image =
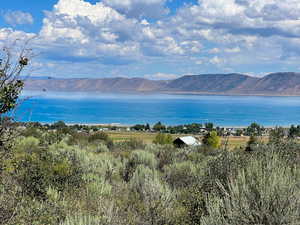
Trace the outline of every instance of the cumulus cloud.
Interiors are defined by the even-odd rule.
[[[171,65],[180,65],[179,73],[183,73],[187,70],[199,74],[199,69],[205,69],[208,73],[212,67],[226,72],[226,68],[239,68],[243,65],[251,65],[274,62],[278,65],[297,62],[300,57],[300,7],[299,0],[200,0],[195,4],[185,4],[174,14],[170,15],[166,6],[167,0],[100,0],[95,4],[82,0],[60,0],[54,5],[53,10],[46,12],[42,27],[34,44],[41,53],[43,60],[53,63],[64,63],[64,66],[56,66],[61,69],[71,68],[75,72],[84,66],[87,73],[101,66],[101,70],[121,71],[126,67],[128,75],[131,70],[138,71],[146,70],[149,64],[162,66],[164,71]],[[153,79],[168,79],[176,76],[172,72],[147,75]],[[9,32],[13,36],[28,36],[23,32],[8,29],[0,31],[0,38]]]
[[[36,35],[32,33],[28,33],[21,31],[15,30],[11,28],[0,28],[0,45],[1,47],[5,46],[9,46],[8,47],[12,45],[17,41],[20,40],[20,41],[25,40],[25,41],[31,39],[35,37]]]
[[[163,17],[167,14],[169,13],[169,9],[165,6],[166,2],[166,0],[103,0],[104,4],[105,4],[115,9],[122,14],[124,14],[128,16],[128,17],[139,18],[145,18],[158,19]]]
[[[6,23],[13,26],[20,25],[29,24],[33,24],[34,22],[34,20],[31,14],[26,12],[20,11],[11,11],[4,13],[4,15],[3,16]]]
[[[140,26],[137,20],[128,19],[113,9],[100,2],[94,5],[81,0],[60,0],[54,7],[54,11],[47,12],[43,22],[43,27],[40,33],[41,40],[48,43],[47,50],[47,57],[56,58],[67,61],[98,61],[107,64],[122,64],[130,62],[139,55],[139,46],[131,37],[131,32]],[[60,56],[63,50],[63,56]]]
[[[189,54],[196,54],[201,51],[202,45],[198,40],[186,39],[174,34],[172,30],[165,28],[166,24],[161,22],[155,23],[150,23],[145,19],[133,18],[127,13],[124,14],[114,7],[114,3],[119,1],[99,2],[94,4],[81,0],[59,0],[52,11],[46,13],[40,33],[41,42],[47,42],[47,52],[46,56],[50,59],[56,59],[67,61],[97,61],[104,64],[111,64],[122,65],[136,61],[141,60],[146,57],[181,56]],[[133,7],[136,4],[146,4],[153,11],[152,5],[164,5],[165,1],[152,0],[144,1],[123,1],[121,5]]]
[[[287,37],[300,37],[300,28],[299,30],[300,22],[300,5],[298,0],[202,0],[198,4],[181,10],[180,16],[184,18],[189,17],[192,22],[203,27],[208,27],[214,29],[218,29],[225,30],[233,34],[243,34],[265,36],[271,36],[275,35]]]

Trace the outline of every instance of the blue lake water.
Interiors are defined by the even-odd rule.
[[[130,125],[140,123],[148,123],[153,124],[159,121],[169,125],[182,124],[186,124],[195,122],[200,123],[212,122],[217,125],[222,126],[246,126],[253,122],[256,122],[265,126],[273,126],[277,125],[286,126],[293,124],[300,124],[300,97],[259,97],[237,96],[210,96],[188,95],[115,95],[96,93],[98,94],[70,93],[49,93],[25,92],[23,98],[26,98],[20,105],[15,114],[16,119],[20,121],[37,121],[47,123],[55,122],[61,120],[67,123],[98,124],[118,123]]]

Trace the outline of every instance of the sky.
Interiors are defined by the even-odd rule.
[[[180,76],[189,74],[228,73],[241,73],[257,76],[262,76],[271,72],[288,71],[300,72],[300,0],[14,0],[6,1],[1,2],[0,17],[0,46],[11,46],[17,39],[19,43],[30,39],[29,46],[36,53],[31,62],[30,76],[49,76],[61,78],[82,77],[100,78],[105,77],[141,77],[151,79],[173,79]]]

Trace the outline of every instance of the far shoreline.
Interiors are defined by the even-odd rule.
[[[124,91],[120,92],[98,91],[86,91],[64,90],[50,90],[30,89],[26,89],[26,88],[22,91],[26,92],[31,93],[29,92],[36,93],[44,93],[45,95],[53,93],[68,93],[87,94],[89,95],[94,94],[121,95],[133,95],[146,96],[165,95],[176,96],[180,95],[185,96],[212,96],[243,97],[300,97],[300,94],[291,94],[269,93],[239,93],[217,92],[185,92],[173,91],[175,92],[167,91],[152,92],[144,91]]]
[[[75,125],[82,126],[86,126],[90,127],[94,126],[105,127],[110,127],[129,128],[138,124],[130,124],[114,123],[70,123],[62,121],[63,122],[68,126],[77,126]],[[215,124],[214,123],[214,127],[218,127],[228,129],[232,129],[230,128],[237,129],[244,129],[251,125],[251,124],[243,126],[236,126],[238,125],[232,126],[228,126],[230,125],[223,126]],[[297,125],[296,122],[295,124],[285,125],[277,125],[265,126],[261,124],[258,124],[265,128],[270,129],[277,128],[275,127],[289,128],[293,125]],[[50,125],[60,121],[50,122],[29,121],[27,122],[22,122],[25,123],[39,123],[43,125],[49,124]],[[193,124],[194,123],[180,124],[174,124],[172,125],[163,123],[164,125],[169,126],[180,126]],[[146,123],[137,123],[141,125],[144,125],[148,123]],[[155,124],[150,124],[149,122],[150,126],[152,126]],[[200,124],[202,123],[198,123],[196,124]],[[204,124],[205,123],[201,124],[204,125]]]

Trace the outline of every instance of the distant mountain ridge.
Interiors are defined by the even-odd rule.
[[[242,74],[235,73],[227,74],[214,74],[192,75],[188,75],[172,80],[150,80],[142,78],[123,78],[119,77],[115,78],[107,78],[93,79],[89,78],[69,79],[57,79],[53,78],[43,79],[27,79],[26,82],[25,89],[28,90],[66,91],[97,92],[122,93],[131,93],[142,92],[149,93],[192,94],[210,94],[245,95],[291,95],[300,96],[300,73],[288,72],[281,72],[279,73],[273,73],[260,78]]]

